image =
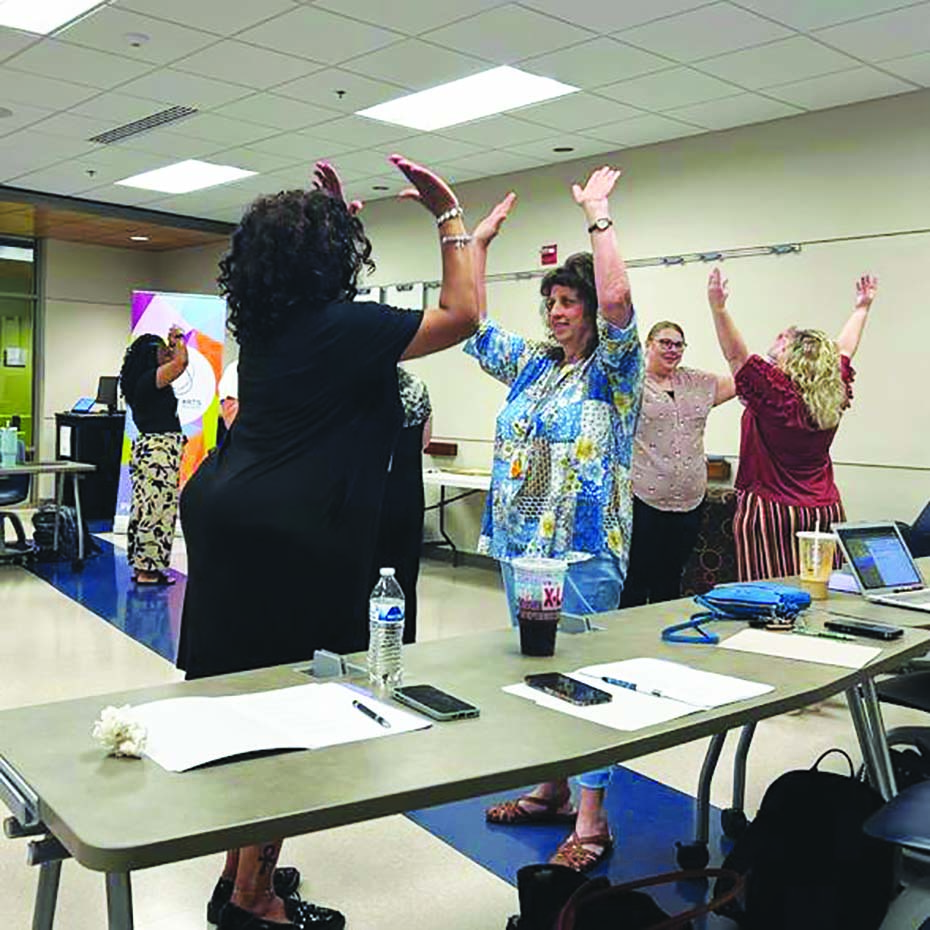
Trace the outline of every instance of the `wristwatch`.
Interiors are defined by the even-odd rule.
[[[604,231],[613,226],[613,220],[607,217],[603,217],[595,220],[588,228],[588,233],[593,233],[597,231]]]

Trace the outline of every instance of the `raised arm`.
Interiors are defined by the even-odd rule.
[[[574,199],[583,209],[591,239],[599,313],[613,325],[624,328],[629,324],[632,314],[631,290],[625,264],[620,254],[609,207],[609,197],[621,174],[619,170],[603,167],[593,172],[584,187],[574,183],[572,190]]]
[[[487,255],[490,243],[498,234],[503,223],[507,218],[516,201],[516,194],[510,191],[475,228],[472,235],[474,247],[474,275],[476,296],[479,314],[479,318],[483,320],[487,314],[487,298],[486,277]]]
[[[732,320],[726,307],[728,297],[727,280],[721,277],[720,268],[714,268],[709,277],[707,290],[708,302],[711,309],[718,342],[733,376],[742,368],[749,356],[749,352],[741,335]]]
[[[856,284],[856,299],[854,309],[837,338],[837,342],[840,352],[851,359],[857,351],[867,320],[870,308],[877,292],[878,280],[875,276],[866,275],[859,278]]]
[[[170,355],[167,361],[160,365],[156,370],[156,387],[160,389],[175,381],[187,368],[189,361],[187,345],[184,341],[184,332],[178,327],[173,325],[169,331],[167,342]]]
[[[479,320],[473,268],[473,249],[462,218],[462,211],[452,190],[442,179],[427,169],[398,155],[392,155],[389,160],[406,176],[413,186],[400,194],[401,198],[419,201],[437,219],[442,263],[442,277],[438,308],[427,309],[416,333],[403,354],[402,359],[410,359],[434,353],[463,341],[476,330]]]

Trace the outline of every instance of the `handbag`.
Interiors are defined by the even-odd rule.
[[[759,581],[719,584],[704,594],[696,595],[693,599],[703,610],[695,614],[686,622],[670,626],[662,631],[662,641],[675,642],[716,644],[720,640],[717,634],[704,631],[702,624],[718,620],[735,620],[748,621],[751,626],[783,628],[792,625],[796,616],[810,605],[811,598],[809,593],[799,588],[775,582]]]

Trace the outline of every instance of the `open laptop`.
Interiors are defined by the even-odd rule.
[[[930,612],[930,587],[926,586],[919,570],[896,525],[890,523],[835,523],[832,528],[837,535],[840,548],[858,582],[863,596],[869,601],[894,606]]]

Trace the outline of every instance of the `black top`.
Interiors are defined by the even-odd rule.
[[[156,384],[156,367],[143,372],[139,377],[132,393],[131,409],[134,423],[142,434],[181,432],[181,426],[177,412],[178,405],[177,398],[170,384],[158,389]]]
[[[374,303],[334,303],[319,309],[298,307],[291,322],[267,346],[242,345],[239,361],[239,414],[223,445],[203,463],[181,493],[181,513],[189,564],[178,663],[192,678],[312,658],[313,649],[324,648],[342,653],[367,647],[367,605],[377,529],[389,460],[402,423],[396,364],[420,324],[422,314],[398,310]]]

